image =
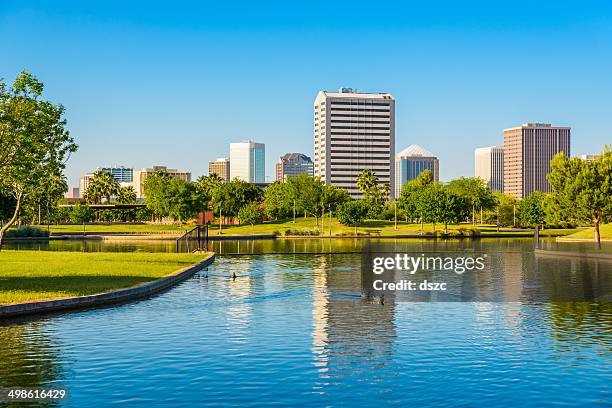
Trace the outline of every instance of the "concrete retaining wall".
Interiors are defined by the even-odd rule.
[[[213,254],[208,257],[199,263],[184,269],[178,271],[172,275],[137,287],[123,289],[101,294],[78,297],[26,303],[4,306],[0,306],[0,319],[12,317],[74,309],[86,308],[130,301],[142,298],[161,292],[187,279],[203,268],[211,264],[215,260],[215,255]]]

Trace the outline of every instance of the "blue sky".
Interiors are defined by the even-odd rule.
[[[612,5],[609,1],[415,2],[285,2],[139,2],[23,1],[1,0],[0,5],[0,76],[9,81],[25,67],[45,82],[47,97],[66,106],[69,128],[81,148],[68,162],[67,174],[71,185],[77,185],[79,176],[99,165],[115,164],[139,167],[159,164],[191,170],[195,177],[207,173],[208,160],[228,155],[228,143],[249,138],[266,144],[267,176],[274,177],[274,163],[280,155],[294,150],[312,155],[312,103],[319,89],[335,90],[343,86],[371,92],[386,91],[396,95],[396,146],[398,151],[414,142],[439,155],[442,180],[473,175],[473,148],[502,143],[502,129],[526,122],[548,122],[572,127],[572,155],[600,151],[605,143],[612,143]]]

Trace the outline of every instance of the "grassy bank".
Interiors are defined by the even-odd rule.
[[[0,253],[0,305],[59,298],[89,295],[106,292],[117,289],[137,286],[167,276],[180,269],[185,268],[204,259],[208,255],[200,254],[151,253],[95,253],[73,252],[17,251],[5,250]]]
[[[299,236],[320,235],[322,228],[327,236],[329,235],[329,219],[325,218],[325,224],[323,228],[319,219],[318,227],[315,218],[302,218],[296,218],[295,224],[292,220],[270,221],[257,225],[253,228],[249,225],[222,225],[222,235],[276,234],[280,236]],[[86,233],[127,233],[140,234],[173,233],[178,235],[187,230],[191,229],[194,225],[158,224],[101,224],[99,225],[86,225]],[[421,230],[421,225],[412,223],[398,222],[398,228],[394,229],[394,222],[382,220],[368,220],[358,226],[357,235],[371,236],[375,237],[380,236],[413,235],[419,234]],[[478,235],[484,236],[491,235],[502,235],[507,236],[531,234],[532,230],[524,229],[502,228],[497,232],[495,225],[473,225],[469,223],[465,223],[458,225],[449,225],[450,235],[457,235],[462,234],[466,236],[473,235],[471,231],[476,230]],[[331,226],[333,236],[352,236],[355,232],[353,227],[340,224],[334,217]],[[81,225],[60,225],[51,227],[51,233],[80,233],[84,230]],[[544,236],[555,236],[571,234],[579,230],[573,229],[547,229],[540,233]],[[219,224],[210,224],[210,235],[220,235]],[[429,235],[434,232],[433,224],[425,224],[423,228],[424,233]],[[437,224],[435,231],[441,233],[445,227],[441,224]],[[40,226],[42,230],[47,226]]]
[[[590,241],[594,241],[594,228],[593,227],[581,229],[574,233],[563,237],[564,239],[579,240]],[[606,224],[600,226],[601,240],[612,241],[612,224]]]
[[[179,234],[193,227],[193,225],[161,224],[121,224],[86,224],[85,229],[86,233],[109,233],[113,232],[122,233],[158,233],[175,232]],[[51,225],[50,228],[51,233],[83,233],[83,225]],[[36,226],[38,228],[46,230],[47,226],[46,225]]]
[[[256,234],[276,234],[280,236],[295,235],[317,235],[321,233],[322,227],[320,219],[318,227],[315,218],[297,218],[294,224],[292,220],[270,221],[257,225],[253,228],[249,225],[223,225],[222,235],[249,235],[254,232]],[[419,234],[421,230],[420,224],[398,222],[396,230],[393,221],[377,220],[368,220],[357,227],[357,235],[380,236],[411,235]],[[467,223],[456,225],[449,225],[448,229],[451,234],[458,234],[460,230],[468,236],[470,230],[477,230],[479,235],[483,236],[500,234],[509,236],[516,235],[531,234],[532,230],[505,228],[501,228],[498,234],[495,225],[474,225]],[[353,227],[340,224],[334,217],[331,223],[332,236],[352,236],[355,232]],[[571,229],[551,229],[542,231],[542,236],[554,236],[570,234],[577,230]],[[218,224],[210,224],[210,235],[218,235],[220,232]],[[432,234],[434,230],[433,224],[424,224],[423,228],[424,234]],[[326,217],[323,228],[326,236],[329,235],[330,220]],[[441,224],[436,224],[436,231],[441,232],[445,227]]]

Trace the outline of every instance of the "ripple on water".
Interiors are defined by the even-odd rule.
[[[158,297],[118,307],[85,311],[0,328],[0,384],[69,386],[72,396],[66,406],[140,406],[144,407],[237,405],[244,406],[268,406],[282,401],[283,405],[338,406],[356,404],[436,406],[454,404],[495,406],[565,404],[578,405],[609,404],[612,366],[612,306],[599,303],[560,303],[540,305],[516,302],[496,303],[387,303],[383,305],[364,301],[360,294],[359,256],[259,256],[218,259],[214,266]],[[524,273],[529,273],[529,261],[522,258]]]

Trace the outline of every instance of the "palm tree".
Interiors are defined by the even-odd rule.
[[[361,193],[366,194],[372,190],[377,187],[378,179],[374,172],[370,169],[364,169],[360,174],[357,179],[356,184],[357,188],[359,189]]]
[[[382,186],[382,190],[384,194],[385,198],[385,200],[387,200],[389,199],[389,195],[391,188],[390,184],[388,183],[384,183]]]
[[[85,192],[85,197],[87,201],[96,204],[101,202],[102,198],[106,198],[106,202],[110,204],[111,197],[119,195],[120,186],[119,182],[113,178],[110,173],[101,171],[96,171],[87,188]]]
[[[135,189],[131,186],[124,186],[119,188],[119,191],[117,195],[117,201],[120,203],[124,204],[128,204],[136,202],[137,195]]]

